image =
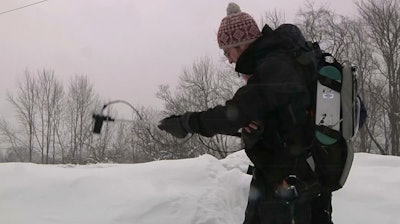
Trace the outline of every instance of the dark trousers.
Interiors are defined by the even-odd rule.
[[[332,198],[332,194],[329,192],[324,192],[326,193],[321,193],[317,198],[312,201],[311,208],[311,224],[333,224],[332,219],[332,204],[331,202]]]
[[[311,200],[300,200],[289,202],[282,201],[277,199],[265,192],[268,192],[268,186],[265,185],[262,180],[257,179],[254,174],[251,183],[248,202],[245,214],[244,224],[293,224],[293,220],[295,224],[333,224],[331,218],[332,209],[331,202],[332,193],[322,193]]]

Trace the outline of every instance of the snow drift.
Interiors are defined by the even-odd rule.
[[[239,224],[243,222],[251,176],[245,174],[249,161],[243,152],[238,152],[222,160],[206,155],[192,159],[150,162],[142,164],[129,164],[59,165],[40,165],[24,163],[8,163],[0,164],[0,224],[86,224],[90,223],[103,224],[123,223],[148,224],[168,223],[181,224]],[[345,188],[334,194],[334,222],[344,224],[353,224],[400,223],[397,210],[400,205],[400,175],[400,158],[365,154],[356,154],[354,165]]]

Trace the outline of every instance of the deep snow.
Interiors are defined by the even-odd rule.
[[[208,154],[194,159],[159,161],[141,164],[100,164],[80,166],[70,165],[40,165],[25,163],[0,163],[0,224],[111,224],[115,223],[146,224],[170,223],[177,224],[239,224],[243,221],[250,179],[251,177],[245,174],[249,161],[243,152],[238,152],[220,161]],[[351,173],[345,187],[334,194],[334,222],[338,224],[391,224],[400,223],[400,217],[398,210],[400,206],[400,158],[367,154],[356,154]]]

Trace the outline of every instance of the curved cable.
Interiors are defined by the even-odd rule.
[[[139,112],[133,105],[128,102],[124,100],[113,100],[115,101],[111,101],[104,105],[101,112],[102,116],[103,114],[103,113],[106,107],[113,104],[122,103],[127,105],[136,113],[140,120],[144,120],[142,116],[141,116]]]
[[[113,100],[115,101],[111,101],[103,105],[103,107],[100,113],[101,116],[105,116],[103,114],[105,109],[109,106],[114,104],[121,103],[126,105],[130,107],[136,114],[140,120],[144,121],[144,119],[143,117],[137,109],[131,104],[127,101],[123,100]],[[152,139],[163,146],[167,146],[166,144],[156,138],[151,131],[149,127],[145,127],[146,130]],[[178,143],[180,145],[182,145],[189,141],[194,135],[192,134],[191,136]],[[130,122],[132,122],[132,120],[120,119],[113,119],[113,121]]]

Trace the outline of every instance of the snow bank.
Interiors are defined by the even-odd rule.
[[[372,155],[374,154],[357,153],[355,157],[350,175],[344,188],[334,193],[333,197],[334,217],[334,222],[342,224],[396,224],[400,223],[400,215],[399,211],[400,205],[400,157]]]
[[[249,177],[237,169],[227,169],[215,157],[205,155],[195,159],[168,161],[160,161],[142,164],[127,165],[105,164],[83,166],[61,165],[41,165],[17,163],[0,164],[0,223],[15,224],[37,223],[43,224],[70,223],[102,223],[106,224],[115,223],[175,223],[180,224],[222,223],[231,224],[243,219],[243,211],[246,205]]]
[[[178,224],[242,224],[247,199],[250,176],[245,174],[249,161],[243,152],[238,152],[222,160],[206,155],[192,159],[165,161],[129,165],[113,164],[101,164],[81,166],[67,165],[41,165],[22,163],[8,163],[0,164],[0,224],[87,224],[91,223],[102,224],[124,223],[147,224],[171,223]],[[357,154],[346,187],[334,194],[334,222],[342,224],[353,224],[400,223],[397,210],[400,206],[400,158],[365,154]]]

